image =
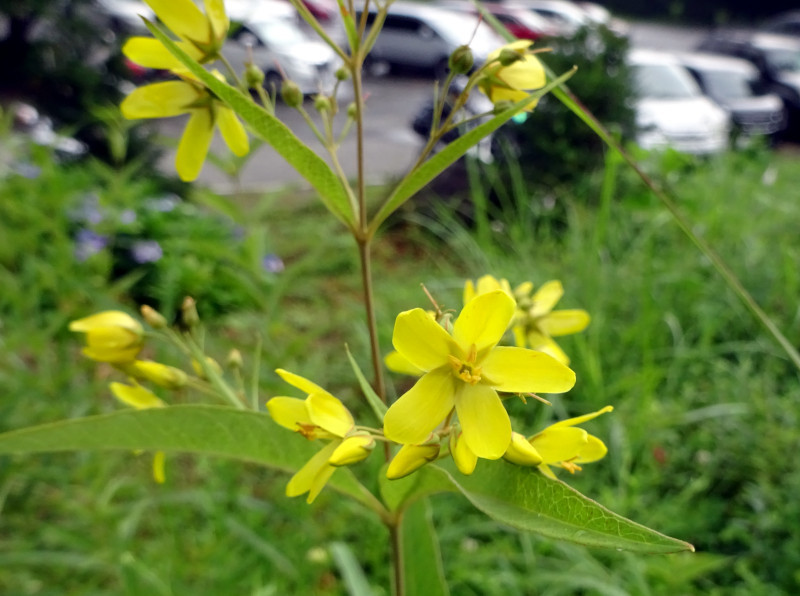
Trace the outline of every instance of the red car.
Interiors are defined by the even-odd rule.
[[[557,32],[548,20],[534,13],[523,8],[507,6],[493,2],[482,5],[493,16],[516,38],[535,40],[553,35]],[[475,14],[476,18],[480,13],[471,2],[455,1],[449,2],[440,2],[439,5],[446,9]]]
[[[335,17],[338,12],[338,5],[336,0],[301,0],[302,2],[313,16],[320,21],[328,21]]]

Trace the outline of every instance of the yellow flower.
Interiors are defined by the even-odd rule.
[[[308,394],[305,400],[289,397],[274,397],[265,404],[275,422],[302,435],[308,440],[325,439],[331,441],[307,462],[290,480],[286,489],[287,496],[298,496],[308,492],[307,502],[312,503],[334,472],[337,466],[355,463],[367,457],[374,446],[374,439],[354,431],[355,423],[351,414],[341,401],[319,386],[304,378],[279,368],[277,373],[288,383]]]
[[[138,384],[132,385],[128,385],[116,382],[111,382],[109,387],[116,398],[125,404],[138,410],[165,407],[165,403],[153,393]],[[166,479],[165,470],[165,453],[158,451],[154,454],[153,463],[153,476],[155,481],[160,484],[164,483]]]
[[[499,280],[489,275],[484,275],[474,285],[471,279],[466,281],[464,291],[464,299],[465,305],[472,297],[497,289],[501,289],[516,299],[517,309],[512,325],[516,345],[547,353],[568,366],[571,360],[552,338],[579,332],[586,328],[591,320],[586,310],[576,309],[552,311],[553,308],[563,295],[564,291],[561,282],[557,280],[547,282],[532,296],[534,285],[530,282],[525,282],[516,287],[512,292],[508,283],[504,278]]]
[[[467,446],[478,458],[497,459],[504,454],[511,439],[511,428],[508,415],[497,392],[522,393],[560,393],[568,390],[574,385],[575,375],[572,370],[543,353],[516,347],[496,347],[514,314],[514,300],[502,291],[496,290],[476,297],[466,305],[453,325],[452,335],[438,324],[423,310],[419,308],[400,313],[396,320],[393,337],[394,348],[412,364],[426,373],[390,407],[384,419],[385,436],[396,443],[419,445],[425,443],[434,429],[449,417],[455,408]]]
[[[412,473],[424,465],[434,460],[438,457],[440,447],[439,443],[431,443],[433,444],[415,445],[408,444],[402,446],[389,464],[386,474],[388,479],[395,480],[406,476]]]
[[[190,0],[145,0],[161,21],[180,38],[178,45],[193,58],[201,63],[216,59],[226,38],[229,27],[229,20],[225,10],[223,0],[205,0],[205,14]],[[132,37],[123,47],[123,53],[135,63],[148,68],[181,70],[183,66],[157,39],[144,37]]]
[[[169,389],[178,389],[186,385],[188,379],[186,373],[180,369],[149,360],[134,360],[134,361],[121,367],[124,372],[134,378],[147,380],[161,387]]]
[[[516,40],[490,53],[486,62],[488,66],[486,77],[479,83],[479,87],[493,103],[506,102],[516,103],[529,95],[531,91],[543,87],[546,83],[546,78],[544,70],[538,59],[533,55],[526,52],[532,43],[528,40]],[[535,106],[535,101],[525,109],[530,112]]]
[[[453,460],[460,472],[466,475],[472,474],[477,464],[477,457],[469,448],[464,440],[462,440],[462,433],[454,431],[450,436],[450,450]]]
[[[201,170],[213,136],[215,126],[218,127],[227,146],[237,156],[245,155],[249,150],[249,143],[245,129],[233,111],[226,105],[217,99],[200,83],[186,74],[186,79],[149,84],[135,90],[125,98],[120,106],[124,117],[129,119],[170,117],[185,114],[191,114],[179,143],[175,163],[177,172],[182,180],[189,181],[196,179]],[[221,74],[214,72],[216,77],[221,79]]]
[[[123,364],[133,361],[142,348],[144,331],[140,323],[124,312],[118,311],[105,311],[71,322],[69,326],[70,331],[85,333],[87,345],[83,349],[84,355],[93,360],[115,364]]]
[[[571,473],[582,470],[578,464],[593,462],[603,458],[607,452],[607,448],[601,440],[576,426],[613,410],[613,406],[607,406],[597,411],[583,416],[572,418],[555,423],[539,433],[527,439],[530,449],[524,446],[522,441],[512,441],[512,445],[504,457],[511,462],[521,465],[536,465],[547,477],[556,478],[549,466],[554,466],[566,469]]]

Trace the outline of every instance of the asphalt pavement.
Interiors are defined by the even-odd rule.
[[[375,77],[367,77],[364,83],[367,111],[365,121],[366,169],[370,182],[379,182],[404,173],[413,163],[423,142],[410,128],[410,123],[416,113],[432,94],[433,82],[430,77],[405,73]],[[254,152],[243,169],[239,180],[240,188],[247,190],[267,190],[294,184],[305,186],[302,179],[271,147],[263,146]],[[707,30],[639,23],[631,25],[630,37],[633,46],[661,50],[682,51],[692,49],[707,32]],[[276,109],[277,116],[301,139],[319,154],[324,155],[322,147],[297,111],[279,103]],[[211,163],[207,162],[198,181],[222,192],[232,191],[232,181]],[[344,170],[349,176],[356,173],[356,151],[354,135],[350,134],[339,149],[339,159]],[[185,123],[184,117],[165,119],[159,122],[159,131],[166,136],[178,139]],[[166,151],[161,165],[166,171],[173,170],[174,151]],[[212,151],[224,154],[227,150],[218,133],[212,144]],[[307,100],[305,106],[309,112],[314,113],[312,100]],[[346,102],[342,102],[342,111],[346,110]]]

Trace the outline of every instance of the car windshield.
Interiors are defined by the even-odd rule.
[[[688,73],[678,66],[667,64],[643,64],[634,66],[633,70],[635,87],[639,97],[654,99],[678,99],[694,97],[700,95],[698,88]]]
[[[765,51],[765,57],[767,62],[772,69],[781,72],[796,72],[800,71],[800,51],[788,49],[771,49]]]
[[[715,98],[728,99],[738,99],[752,96],[753,92],[751,86],[752,82],[746,74],[727,70],[713,70],[711,71],[701,71],[700,76],[708,94]]]
[[[473,17],[459,14],[455,14],[437,22],[437,31],[446,39],[452,43],[459,45],[468,43],[474,48],[479,48],[479,52],[488,48],[498,47],[498,35],[484,22],[479,20],[477,16]]]
[[[308,41],[303,31],[293,25],[292,23],[276,19],[273,21],[266,21],[252,24],[252,28],[263,41],[275,46],[288,46],[302,43]]]

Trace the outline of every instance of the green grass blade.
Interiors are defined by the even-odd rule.
[[[195,405],[181,405],[145,410],[125,410],[103,415],[67,420],[8,432],[0,435],[0,454],[19,454],[87,450],[94,451],[121,450],[137,450],[193,453],[224,457],[263,465],[270,468],[290,473],[296,472],[321,446],[317,443],[312,443],[279,427],[265,414],[217,406]],[[377,511],[383,509],[372,494],[358,481],[349,469],[343,468],[336,471],[328,484],[332,488]]]
[[[430,504],[428,500],[423,499],[416,502],[405,511],[400,528],[405,596],[449,596],[450,592],[444,574],[440,548],[433,522]]]
[[[367,580],[364,572],[350,548],[345,544],[340,542],[336,542],[331,544],[330,548],[332,557],[339,570],[346,587],[349,596],[373,596],[373,592]]]
[[[406,201],[447,168],[466,154],[469,149],[474,146],[482,139],[495,131],[530,104],[571,77],[575,71],[573,69],[554,80],[546,86],[538,90],[488,121],[470,130],[456,139],[431,157],[417,168],[412,169],[398,184],[374,217],[370,224],[370,229],[373,234],[383,221],[387,218]]]
[[[239,90],[219,80],[182,50],[156,26],[147,22],[148,29],[182,64],[218,97],[229,105],[250,127],[259,137],[265,141],[311,184],[326,207],[348,227],[354,227],[354,218],[346,192],[341,182],[327,163],[321,158],[276,117],[272,115]]]

